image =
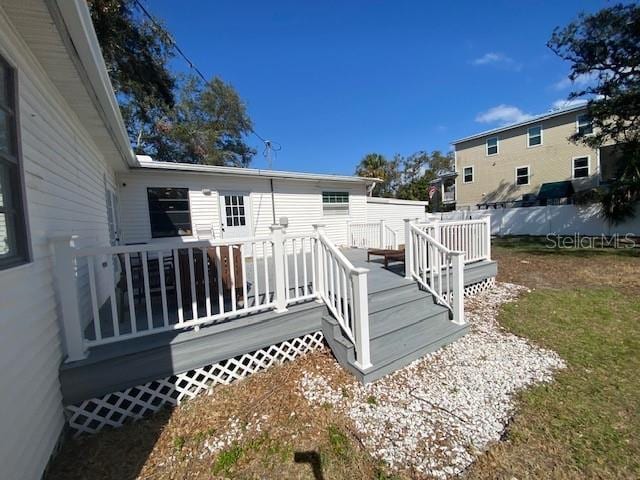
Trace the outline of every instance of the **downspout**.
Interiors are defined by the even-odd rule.
[[[270,186],[272,205],[272,225],[276,225],[275,201],[274,190],[273,179],[271,177],[270,182]]]

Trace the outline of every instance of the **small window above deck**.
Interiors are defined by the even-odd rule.
[[[180,236],[188,236],[192,234],[188,189],[186,188],[156,187],[147,189],[150,220],[152,238],[156,238]]]

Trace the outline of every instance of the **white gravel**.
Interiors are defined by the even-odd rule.
[[[465,302],[471,330],[466,336],[449,345],[374,383],[364,386],[354,381],[346,386],[333,383],[329,374],[315,371],[305,371],[300,383],[301,393],[315,408],[327,403],[348,416],[354,423],[363,443],[373,456],[384,461],[393,469],[408,470],[421,477],[448,478],[460,474],[493,442],[498,441],[514,411],[514,394],[530,385],[551,380],[555,370],[566,367],[563,360],[554,352],[537,347],[523,339],[502,330],[496,322],[497,311],[502,304],[512,301],[527,288],[499,282],[493,290],[481,293]]]

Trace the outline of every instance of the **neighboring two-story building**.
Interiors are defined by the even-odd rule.
[[[454,141],[455,161],[455,172],[441,177],[437,182],[445,208],[470,209],[500,206],[541,204],[566,202],[576,192],[594,187],[615,176],[614,146],[593,149],[579,143],[572,143],[568,138],[578,131],[590,134],[593,128],[585,106],[581,105],[547,113],[519,123],[483,132]]]

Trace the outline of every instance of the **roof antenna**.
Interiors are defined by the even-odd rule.
[[[268,169],[271,170],[273,169],[273,157],[276,157],[277,152],[281,150],[281,145],[276,142],[272,142],[271,140],[264,140],[265,148],[263,154],[266,159]]]

